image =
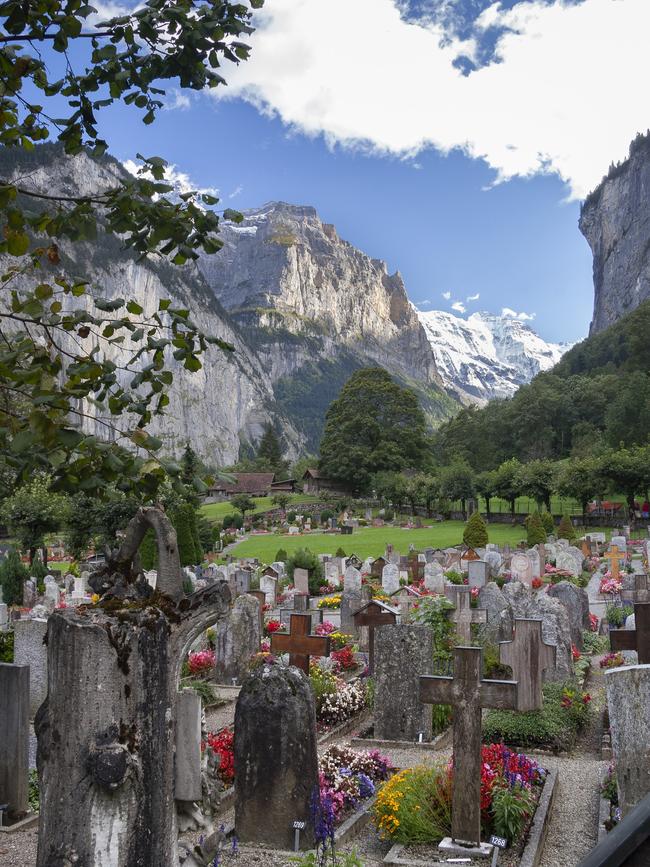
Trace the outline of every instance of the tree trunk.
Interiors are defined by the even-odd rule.
[[[511,516],[513,520],[515,517],[516,499],[512,499],[511,501],[510,499],[510,504]]]
[[[47,547],[45,544],[41,549],[41,553],[43,564],[46,568],[47,567],[48,561],[48,552]]]
[[[181,664],[190,645],[204,629],[227,617],[231,595],[226,582],[219,582],[177,602],[157,591],[152,599],[121,602],[112,598],[96,605],[56,611],[48,621],[48,696],[35,719],[41,798],[37,867],[159,867],[178,866],[176,810],[174,800],[174,771],[176,732],[176,703]],[[156,528],[163,585],[173,589],[182,582],[173,529],[161,510],[142,510],[130,524],[120,554],[124,568],[128,550],[133,558],[148,525]]]
[[[489,520],[490,516],[490,505],[491,497],[486,495],[485,497],[486,507],[486,516]]]

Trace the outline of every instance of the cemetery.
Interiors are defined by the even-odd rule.
[[[648,0],[140,0],[124,4],[5,0],[0,11],[0,867],[650,867],[650,276],[650,146],[642,90],[629,84],[647,79]],[[590,325],[583,301],[593,280],[595,301]]]

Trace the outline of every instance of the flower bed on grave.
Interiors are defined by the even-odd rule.
[[[608,833],[621,821],[621,810],[619,804],[618,793],[618,789],[615,772],[615,766],[613,762],[609,766],[600,788],[601,797],[608,805],[609,816],[605,821],[605,827]]]
[[[335,824],[339,824],[346,819],[349,814],[360,807],[362,803],[375,795],[378,784],[388,779],[392,773],[389,759],[380,754],[378,750],[366,751],[356,751],[346,747],[332,746],[319,758],[319,790],[321,811],[329,812]]]
[[[435,844],[451,833],[451,816],[453,765],[451,761],[428,766],[409,768],[398,773],[379,788],[374,808],[375,822],[381,838],[410,846],[405,857],[425,854],[421,848]],[[506,838],[516,851],[523,849],[547,773],[537,762],[500,744],[482,747],[481,790],[481,822],[483,839],[488,839],[491,834]]]
[[[573,748],[579,735],[589,722],[591,714],[591,696],[577,688],[574,682],[561,683],[546,683],[543,687],[543,705],[540,710],[524,712],[501,710],[491,710],[484,717],[482,726],[483,740],[503,742],[513,747],[545,749],[554,752],[568,752]]]
[[[364,710],[368,703],[368,691],[365,682],[361,680],[347,682],[335,674],[333,670],[324,668],[313,660],[310,664],[310,679],[315,698],[317,726],[319,733],[323,733],[352,718]]]

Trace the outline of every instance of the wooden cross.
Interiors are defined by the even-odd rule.
[[[514,680],[518,682],[517,699],[517,711],[536,710],[542,708],[542,674],[545,669],[555,668],[557,647],[544,643],[542,635],[542,619],[523,619],[515,618],[513,641],[499,643],[500,661],[511,668]]]
[[[458,637],[460,641],[463,645],[469,645],[472,639],[471,628],[471,623],[479,623],[483,624],[487,622],[487,610],[471,608],[470,592],[468,588],[455,593],[455,610],[449,614],[449,618],[455,623]]]
[[[650,664],[650,603],[636,603],[634,607],[635,623],[635,629],[620,629],[610,630],[610,642],[612,651],[621,651],[625,650],[638,652],[638,664]]]
[[[289,663],[309,675],[309,659],[311,655],[318,656],[330,656],[330,641],[329,637],[310,635],[311,625],[311,614],[290,614],[290,633],[273,633],[271,637],[271,652],[275,654],[289,652]]]
[[[482,668],[482,648],[454,647],[454,677],[447,677],[424,675],[419,678],[420,690],[420,701],[427,704],[453,705],[453,754],[452,839],[475,846],[480,845],[481,817],[481,708],[515,709],[517,702],[517,681],[483,680],[481,676]]]
[[[368,627],[369,669],[371,675],[374,671],[374,634],[376,626],[387,625],[395,625],[397,621],[397,611],[382,603],[375,600],[371,600],[356,611],[353,616],[354,623],[357,628],[364,626]]]
[[[634,588],[626,588],[625,585],[621,591],[621,600],[625,603],[646,602],[650,601],[650,583],[646,574],[642,573],[637,573],[632,576],[634,584]]]
[[[604,554],[604,558],[610,561],[611,574],[613,578],[618,579],[620,575],[619,562],[621,559],[625,560],[626,553],[619,551],[618,546],[613,545],[610,551],[609,551]]]

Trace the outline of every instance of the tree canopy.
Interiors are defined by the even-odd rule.
[[[319,468],[324,475],[362,492],[369,489],[372,474],[382,471],[397,471],[422,465],[426,444],[424,414],[413,391],[396,383],[387,371],[381,368],[364,368],[353,373],[337,398],[328,408],[321,446]]]

